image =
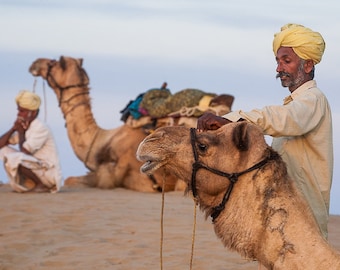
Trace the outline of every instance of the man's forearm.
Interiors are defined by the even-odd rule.
[[[14,127],[13,127],[4,134],[0,137],[0,148],[1,148],[9,144],[9,140],[12,135],[15,131]]]

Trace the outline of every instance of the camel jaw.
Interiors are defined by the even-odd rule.
[[[136,152],[136,156],[139,161],[144,162],[140,169],[141,173],[151,174],[166,164],[167,159],[165,153],[164,148],[160,146],[164,145],[161,140],[164,139],[164,131],[158,130],[145,138],[140,144]],[[155,144],[157,145],[155,148]]]
[[[46,76],[48,68],[48,65],[51,61],[51,59],[43,58],[39,58],[33,62],[30,66],[29,68],[29,72],[34,76],[36,77],[40,76],[44,77],[44,75]]]
[[[164,165],[161,161],[153,158],[149,156],[137,156],[137,159],[145,163],[140,167],[140,170],[141,172],[147,174],[151,174],[157,170]]]
[[[36,77],[37,76],[39,76],[39,72],[33,64],[32,65],[31,67],[30,65],[29,71],[32,75]]]
[[[36,76],[41,76],[40,72],[40,68],[39,68],[37,63],[35,62],[29,67],[29,71],[33,76],[38,77]]]

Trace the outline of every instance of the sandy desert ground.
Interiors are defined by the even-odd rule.
[[[164,212],[163,227],[161,226],[162,200],[162,194],[146,194],[123,189],[107,190],[84,188],[63,188],[61,192],[57,194],[39,193],[19,194],[12,192],[8,185],[1,185],[0,190],[0,269],[23,269],[27,270],[52,269],[89,269],[146,270],[161,269],[161,264],[164,270],[177,270],[190,269],[191,252],[194,220],[194,204],[190,197],[183,196],[183,192],[172,192],[164,194]],[[222,270],[257,270],[257,262],[250,262],[240,257],[237,253],[229,252],[215,235],[210,220],[205,220],[202,214],[198,209],[192,269],[199,270],[207,269]],[[329,227],[329,242],[340,251],[340,216],[331,216]],[[161,228],[163,228],[163,239],[161,235]]]

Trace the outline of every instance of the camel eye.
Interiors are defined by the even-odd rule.
[[[55,65],[56,61],[57,60],[51,60],[48,64],[49,67],[53,67]]]
[[[198,148],[201,152],[205,152],[207,148],[208,147],[204,144],[200,143],[198,144]]]

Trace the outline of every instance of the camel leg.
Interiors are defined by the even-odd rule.
[[[89,187],[96,187],[97,183],[96,182],[96,176],[94,172],[89,172],[85,175],[81,176],[71,176],[67,178],[64,182],[64,185],[66,186],[70,186]]]

